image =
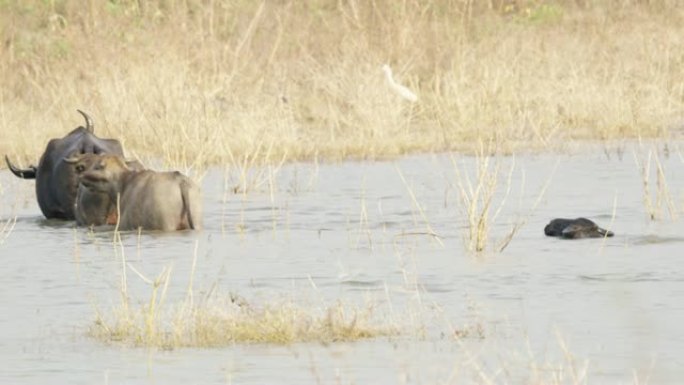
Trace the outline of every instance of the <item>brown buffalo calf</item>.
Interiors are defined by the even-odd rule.
[[[89,189],[79,182],[74,208],[74,212],[77,225],[82,226],[96,226],[108,224],[114,226],[117,222],[117,215],[116,200],[112,200],[108,193]],[[78,176],[91,167],[95,162],[100,160],[103,156],[98,154],[87,153],[77,155],[64,159],[65,162],[72,164],[75,171]],[[132,170],[140,171],[145,169],[138,161],[129,161],[125,161],[127,167]]]
[[[101,156],[80,174],[79,183],[86,189],[93,193],[106,193],[110,202],[116,203],[119,196],[119,228],[123,230],[137,229],[171,231],[189,229],[199,229],[202,225],[202,207],[199,187],[187,177],[178,172],[157,172],[149,170],[136,170],[131,168],[121,156],[106,154]]]

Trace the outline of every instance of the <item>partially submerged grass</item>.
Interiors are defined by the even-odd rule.
[[[458,371],[468,373],[477,379],[475,383],[484,384],[520,383],[546,385],[584,385],[589,383],[590,364],[588,359],[579,358],[570,351],[566,340],[556,331],[557,348],[550,349],[541,358],[531,352],[528,340],[527,351],[505,353],[499,352],[500,366],[491,366],[475,357],[471,360],[465,360],[469,365],[459,365]],[[550,355],[558,357],[545,357]]]
[[[91,336],[106,343],[120,343],[138,346],[169,349],[187,347],[219,347],[239,343],[256,343],[287,344],[299,342],[329,342],[352,341],[396,334],[398,329],[373,319],[373,307],[360,308],[344,304],[340,302],[324,308],[300,306],[291,301],[275,302],[259,305],[254,305],[229,295],[225,296],[216,295],[194,303],[188,301],[177,304],[165,304],[156,291],[147,303],[137,307],[126,304],[116,308],[109,319],[100,313],[90,331]]]
[[[16,224],[17,219],[16,215],[12,216],[6,216],[3,212],[4,204],[2,200],[0,200],[0,246],[4,243],[14,228]],[[2,183],[0,180],[0,199],[4,194],[4,188]]]
[[[641,173],[643,190],[643,203],[646,213],[650,220],[662,220],[665,216],[666,211],[672,221],[679,217],[679,210],[669,188],[665,169],[661,160],[661,152],[656,148],[650,147],[646,150],[642,144],[633,153],[635,162]]]
[[[419,202],[414,192],[401,171],[397,168],[398,174],[407,190],[408,193],[411,199],[412,205],[417,215],[414,214],[414,221],[417,228],[418,226],[418,215],[426,228],[424,231],[405,233],[400,234],[403,235],[424,235],[429,236],[432,240],[436,241],[439,245],[444,246],[440,236],[433,229],[423,207]]]
[[[495,243],[490,240],[492,229],[497,222],[510,194],[513,187],[512,179],[515,168],[515,157],[510,157],[511,163],[507,170],[503,170],[502,157],[498,152],[498,145],[491,142],[481,143],[475,159],[475,170],[470,172],[452,156],[452,162],[456,176],[454,184],[459,192],[461,210],[466,219],[465,247],[469,252],[481,253],[491,248],[498,252],[503,251],[509,244],[515,235],[525,224],[539,204],[549,185],[551,176],[537,194],[537,198],[527,212],[512,221],[510,229]],[[523,196],[525,182],[523,177],[520,188]]]
[[[106,317],[100,310],[89,332],[92,337],[107,343],[118,343],[136,346],[169,349],[187,347],[219,347],[239,343],[260,343],[287,344],[299,342],[329,342],[350,341],[398,334],[398,328],[392,324],[377,320],[373,303],[363,307],[350,305],[340,302],[327,306],[303,306],[290,299],[259,304],[249,302],[235,295],[220,295],[213,290],[200,299],[195,299],[192,280],[197,260],[197,247],[196,243],[190,283],[185,299],[174,303],[167,303],[167,295],[172,269],[168,266],[154,279],[149,279],[126,261],[119,233],[115,232],[115,245],[122,258],[121,302]],[[150,298],[145,302],[136,306],[129,297],[128,286],[128,270],[132,271],[151,287]]]
[[[504,205],[511,188],[511,177],[514,167],[510,167],[507,180],[505,193],[497,207],[494,199],[498,190],[501,165],[498,158],[492,158],[486,150],[482,147],[476,158],[476,166],[475,177],[471,178],[469,174],[463,172],[457,162],[452,158],[458,186],[462,203],[467,220],[466,250],[477,252],[483,252],[487,246],[491,225]]]
[[[419,151],[472,150],[479,140],[496,137],[509,148],[543,148],[574,138],[605,139],[642,136],[669,136],[684,112],[684,82],[680,74],[684,47],[684,13],[675,0],[535,1],[356,1],[316,0],[267,2],[145,1],[128,0],[104,2],[11,0],[0,2],[0,131],[0,150],[23,163],[36,162],[48,139],[61,136],[82,122],[74,109],[86,110],[95,118],[97,134],[120,138],[130,154],[155,157],[185,169],[209,164],[276,163],[301,159],[379,158]],[[408,103],[389,90],[380,68],[385,62],[393,67],[396,79],[420,95],[418,103]]]
[[[6,219],[0,218],[0,246],[4,243],[14,228],[16,224],[17,218],[15,215],[14,217]]]

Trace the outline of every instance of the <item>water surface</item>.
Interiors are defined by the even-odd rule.
[[[341,300],[353,303],[375,302],[389,314],[386,321],[403,325],[404,334],[351,343],[274,345],[238,345],[217,349],[181,349],[163,351],[104,344],[87,337],[97,311],[107,314],[120,302],[122,248],[113,244],[111,231],[92,232],[69,223],[43,220],[35,200],[33,182],[18,180],[5,171],[0,172],[0,218],[18,217],[15,227],[0,246],[3,263],[0,296],[0,383],[222,384],[307,383],[528,383],[536,374],[543,378],[562,377],[562,383],[572,383],[572,367],[590,383],[631,383],[635,372],[641,382],[675,383],[684,376],[684,333],[684,272],[680,267],[684,242],[684,226],[679,218],[672,219],[665,208],[661,220],[651,221],[644,205],[643,177],[635,159],[646,160],[646,153],[635,146],[605,151],[595,145],[566,153],[509,157],[502,160],[500,193],[493,199],[496,208],[504,197],[508,169],[512,168],[510,191],[491,231],[490,245],[503,238],[513,222],[526,221],[505,250],[476,255],[465,250],[466,220],[453,160],[462,172],[474,178],[475,158],[447,154],[415,156],[392,161],[327,164],[295,164],[262,173],[259,187],[242,196],[231,191],[239,182],[237,170],[210,169],[204,179],[205,230],[195,233],[123,235],[123,252],[127,262],[151,279],[172,265],[169,301],[183,297],[188,284],[196,244],[198,248],[194,287],[198,294],[216,288],[258,302],[287,297],[315,307]],[[542,229],[551,218],[585,216],[616,232],[614,239],[569,241],[544,237]],[[676,217],[682,215],[683,166],[678,154],[660,155]],[[149,299],[150,287],[128,270],[128,293],[137,304]],[[650,184],[655,201],[657,188],[654,168]],[[454,338],[454,330],[467,330],[465,338]],[[539,194],[548,183],[547,190],[535,208]]]

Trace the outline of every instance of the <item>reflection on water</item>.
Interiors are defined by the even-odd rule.
[[[648,234],[648,235],[637,237],[633,240],[633,244],[638,245],[656,244],[669,243],[679,243],[684,242],[684,237],[675,237],[671,236],[667,237],[660,236],[656,234]]]
[[[122,246],[114,244],[111,228],[81,229],[68,222],[44,220],[34,200],[33,185],[0,171],[0,218],[17,215],[17,224],[0,249],[4,267],[0,279],[0,361],[0,383],[178,383],[439,383],[488,382],[529,383],[536,375],[548,379],[551,368],[588,370],[590,383],[630,382],[634,371],[642,382],[675,383],[684,375],[682,323],[684,319],[684,271],[679,269],[684,229],[681,220],[649,221],[644,205],[642,174],[631,157],[607,157],[602,150],[593,153],[517,156],[510,194],[492,230],[490,242],[501,240],[518,219],[528,220],[504,252],[473,256],[464,250],[466,222],[450,156],[419,156],[386,162],[319,165],[297,164],[283,167],[263,191],[225,195],[224,170],[211,170],[204,179],[205,229],[197,233],[122,233]],[[217,288],[257,301],[285,296],[314,304],[371,299],[395,312],[396,321],[424,332],[375,340],[327,345],[297,344],[291,346],[239,345],[221,349],[158,351],[103,345],[86,337],[97,311],[106,313],[120,301],[122,259],[148,277],[155,277],[166,266],[174,267],[168,301],[182,298],[187,290],[196,242],[198,262],[193,285],[199,294]],[[553,218],[585,216],[616,232],[615,238],[571,241],[543,236],[543,227]],[[678,197],[684,189],[679,158],[662,159],[670,193]],[[149,300],[150,287],[129,270],[128,293],[138,304]],[[540,205],[533,213],[529,211],[559,161],[559,166]],[[475,169],[473,158],[461,158],[464,170]],[[568,363],[559,339],[577,361]]]

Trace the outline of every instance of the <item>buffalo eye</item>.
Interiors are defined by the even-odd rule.
[[[77,164],[75,168],[77,173],[80,173],[84,171],[85,170],[85,166],[80,164],[78,166]]]

